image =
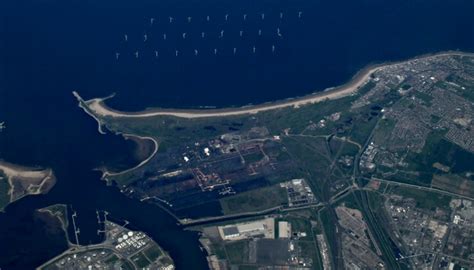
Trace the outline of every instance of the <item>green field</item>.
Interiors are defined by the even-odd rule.
[[[261,188],[245,192],[229,197],[224,198],[220,200],[220,203],[224,214],[233,214],[247,212],[259,211],[282,205],[283,204],[287,203],[287,199],[286,190],[282,188],[278,185],[274,185],[269,187]]]
[[[227,256],[228,259],[231,264],[241,264],[247,262],[248,258],[249,249],[248,248],[248,241],[239,241],[237,242],[231,242],[225,245],[226,252]]]
[[[301,255],[306,258],[311,258],[313,262],[312,267],[312,269],[319,269],[323,270],[322,264],[322,260],[320,257],[320,252],[318,247],[316,243],[312,241],[297,241],[297,245],[300,247],[301,251]]]
[[[105,263],[111,266],[112,268],[113,266],[119,259],[115,254],[113,254],[107,258],[104,262]]]
[[[324,208],[324,209],[320,211],[320,218],[325,236],[326,236],[327,243],[329,251],[332,261],[333,264],[337,259],[333,257],[337,255],[337,240],[336,229],[337,219],[333,218],[334,216],[329,212],[328,208]]]
[[[391,193],[394,194],[400,195],[404,197],[411,198],[415,199],[417,207],[430,210],[434,210],[438,207],[446,209],[449,209],[449,204],[452,198],[450,196],[441,194],[435,192],[431,192],[414,188],[410,188],[398,186],[391,189]]]
[[[474,159],[474,154],[469,152],[454,144],[444,139],[444,132],[433,132],[428,137],[421,153],[417,154],[412,154],[408,156],[407,160],[413,170],[432,173],[436,172],[436,169],[432,167],[435,162],[438,162],[451,168],[451,173],[463,173],[472,170],[472,162]]]
[[[140,251],[140,253],[133,255],[130,259],[136,266],[140,268],[144,268],[150,264],[151,263]]]
[[[154,261],[160,257],[163,253],[160,248],[156,245],[152,245],[143,251],[143,252],[146,256],[148,258],[152,261]]]

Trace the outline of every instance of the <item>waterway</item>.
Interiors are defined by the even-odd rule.
[[[463,0],[391,0],[387,1],[369,0],[356,1],[348,0],[265,0],[259,1],[203,0],[199,1],[185,0],[101,0],[8,0],[0,2],[0,122],[5,121],[7,128],[0,133],[0,158],[13,163],[52,167],[59,181],[48,195],[24,198],[11,205],[0,216],[0,269],[31,269],[65,249],[65,243],[59,236],[52,236],[32,214],[35,209],[56,203],[70,204],[77,212],[81,244],[98,243],[101,239],[97,235],[96,209],[105,210],[115,217],[130,221],[135,228],[145,231],[169,252],[180,269],[206,269],[206,262],[197,242],[197,235],[183,230],[168,214],[157,207],[131,200],[122,195],[117,188],[106,186],[95,169],[104,165],[117,170],[130,167],[138,163],[133,157],[133,142],[123,140],[120,136],[98,134],[96,122],[77,107],[72,91],[77,90],[85,99],[117,93],[108,105],[123,110],[137,110],[152,106],[195,108],[202,106],[220,107],[250,104],[303,95],[345,82],[361,68],[369,64],[410,58],[417,55],[447,50],[474,51],[474,24],[472,17],[474,2]]]

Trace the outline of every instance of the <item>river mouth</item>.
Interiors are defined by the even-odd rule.
[[[335,1],[224,1],[208,0],[199,3],[181,0],[152,1],[45,1],[27,0],[1,2],[0,14],[0,122],[5,121],[7,128],[0,132],[0,158],[16,164],[51,167],[58,177],[57,185],[46,195],[26,197],[12,204],[0,216],[0,249],[9,251],[0,256],[0,267],[8,269],[31,269],[65,249],[66,244],[60,237],[46,233],[43,223],[33,218],[34,209],[62,202],[77,211],[82,244],[98,243],[96,210],[106,210],[119,219],[125,219],[148,234],[168,251],[181,269],[195,269],[208,268],[195,234],[182,230],[176,221],[158,207],[128,199],[115,187],[108,187],[96,169],[103,167],[115,172],[130,168],[141,161],[147,151],[134,158],[134,143],[112,134],[102,135],[97,132],[97,123],[77,107],[77,103],[70,91],[78,90],[86,99],[118,92],[108,105],[119,110],[136,111],[151,107],[186,108],[242,106],[303,95],[345,82],[361,68],[371,63],[397,60],[427,53],[449,50],[474,51],[472,12],[472,5],[463,0],[443,1],[365,1],[361,3],[347,0]],[[205,42],[183,42],[182,33],[202,33],[205,21],[188,26],[187,16],[204,19],[209,14],[214,23],[206,27],[205,32],[217,34]],[[176,44],[151,42],[165,30],[180,39]],[[175,31],[168,25],[159,26],[170,16],[181,20]],[[233,57],[233,47],[246,48],[245,56]],[[160,55],[161,62],[155,61],[154,48],[172,53]],[[240,29],[253,35],[238,44]],[[243,13],[252,16],[253,24],[243,26]],[[260,28],[270,34],[269,39],[257,40]],[[275,39],[278,26],[285,37],[281,40]],[[211,49],[218,45],[222,55],[216,57]],[[224,17],[227,12],[233,24],[225,26]],[[133,54],[138,48],[142,53],[139,62]],[[149,27],[151,17],[158,18],[153,29]],[[257,49],[266,47],[265,52],[252,52],[254,42]],[[123,33],[128,33],[130,41],[123,45]],[[150,34],[148,44],[143,42],[145,31]],[[226,27],[223,40],[218,37],[222,27]],[[279,12],[284,12],[285,23],[280,23]],[[178,45],[179,61],[173,55]],[[120,63],[116,59],[117,51],[121,52]],[[262,13],[266,14],[265,22],[259,19]],[[270,51],[274,42],[276,47],[275,54]],[[196,38],[188,34],[186,41]],[[299,21],[298,10],[304,13]],[[197,47],[199,56],[193,54]]]

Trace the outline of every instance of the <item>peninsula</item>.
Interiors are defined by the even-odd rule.
[[[131,113],[119,112],[107,107],[102,99],[84,100],[76,93],[80,106],[98,121],[100,126],[114,133],[153,141],[160,146],[151,156],[134,168],[115,174],[104,174],[107,180],[115,183],[124,195],[141,202],[155,204],[165,209],[186,228],[200,231],[202,245],[207,250],[210,269],[227,269],[245,267],[300,267],[304,269],[348,268],[375,269],[449,269],[433,267],[441,265],[470,269],[474,268],[470,248],[473,241],[472,227],[474,223],[474,177],[472,163],[474,153],[474,55],[469,53],[448,52],[367,68],[343,86],[299,98],[251,106],[213,110],[189,110],[155,109]],[[430,253],[428,257],[410,255]]]
[[[16,165],[2,161],[0,161],[0,210],[3,210],[8,204],[20,199],[23,197],[28,195],[45,194],[53,187],[56,182],[56,179],[52,170],[51,169],[33,168],[25,167]]]

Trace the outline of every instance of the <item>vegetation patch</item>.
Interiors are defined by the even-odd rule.
[[[287,199],[286,190],[282,188],[278,185],[273,185],[273,186],[262,188],[241,193],[237,195],[221,199],[220,201],[224,214],[233,214],[238,213],[255,211],[259,211],[282,205],[287,203]]]

